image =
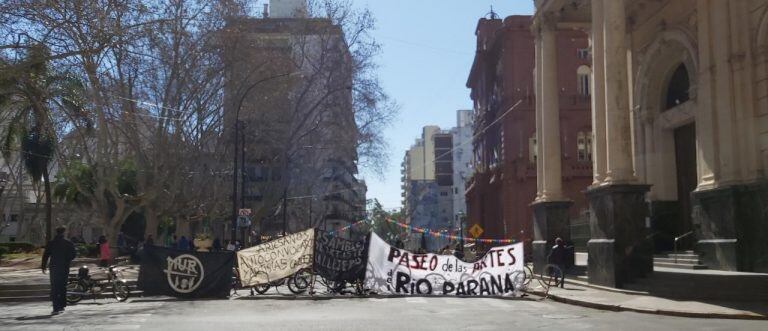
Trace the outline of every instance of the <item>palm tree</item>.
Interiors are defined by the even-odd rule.
[[[18,152],[23,160],[25,170],[36,184],[43,180],[46,198],[45,203],[46,212],[45,235],[46,242],[52,239],[52,195],[49,171],[56,147],[57,140],[53,117],[54,110],[80,108],[78,93],[82,91],[69,75],[57,75],[48,65],[49,52],[43,45],[31,45],[23,59],[17,63],[10,63],[0,58],[0,108],[7,122],[4,134],[1,138],[3,157],[9,159],[12,152]]]

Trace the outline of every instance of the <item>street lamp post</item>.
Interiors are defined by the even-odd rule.
[[[239,114],[247,96],[251,93],[250,92],[260,84],[278,78],[290,76],[299,73],[297,72],[291,72],[267,77],[256,81],[247,87],[241,96],[238,104],[235,110],[233,140],[233,153],[234,157],[233,172],[232,213],[232,224],[231,237],[233,241],[237,239],[237,226],[238,214],[237,193],[238,189],[237,186],[238,176],[237,172],[238,168],[237,166],[238,152],[237,153],[240,124],[239,121]]]

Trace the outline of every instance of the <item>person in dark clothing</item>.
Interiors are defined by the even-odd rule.
[[[219,238],[215,238],[212,245],[212,251],[217,252],[219,252],[223,249],[222,248],[221,242]]]
[[[568,259],[568,249],[565,245],[563,239],[558,237],[555,241],[556,245],[552,247],[552,248],[548,256],[548,263],[556,265],[559,269],[559,275],[554,275],[560,278],[559,285],[562,289],[564,287],[564,283],[565,273],[566,268]],[[555,272],[554,270],[549,272]]]
[[[144,243],[145,246],[154,246],[154,240],[153,235],[149,234],[147,238]]]
[[[44,251],[41,268],[44,274],[47,268],[50,267],[51,297],[53,308],[52,315],[57,315],[64,311],[66,304],[66,289],[71,261],[75,258],[76,252],[74,244],[66,239],[64,235],[66,230],[63,226],[56,229],[56,235],[54,239],[47,243]]]
[[[184,236],[181,236],[179,240],[176,248],[180,250],[190,250],[189,240]]]

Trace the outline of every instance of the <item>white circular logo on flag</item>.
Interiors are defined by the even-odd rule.
[[[202,264],[198,258],[192,255],[186,254],[177,256],[176,258],[167,257],[167,269],[163,271],[167,274],[169,284],[173,290],[179,293],[190,293],[199,287],[204,277],[204,270]]]

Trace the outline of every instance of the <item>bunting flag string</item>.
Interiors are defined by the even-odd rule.
[[[447,238],[453,240],[460,240],[462,236],[449,234],[445,232],[432,230],[427,228],[423,228],[402,223],[392,219],[387,219],[387,221],[407,230],[410,232],[420,233],[431,236],[435,238]],[[516,242],[515,240],[511,239],[484,239],[467,237],[463,237],[464,242],[486,243],[489,244],[510,244]]]
[[[396,225],[410,232],[419,233],[430,236],[434,238],[446,238],[452,240],[460,240],[463,236],[450,234],[443,231],[437,231],[426,228],[424,228],[402,223],[392,219],[388,219],[385,221]],[[462,239],[466,242],[471,242],[489,244],[508,244],[515,243],[517,240],[509,239],[494,239],[465,237]],[[363,220],[347,225],[328,232],[332,235],[338,234],[351,229],[354,227],[368,222],[368,220]]]

